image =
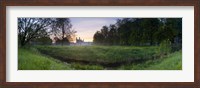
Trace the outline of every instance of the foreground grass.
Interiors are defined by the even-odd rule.
[[[74,70],[72,69],[80,70],[78,69],[85,70],[100,70],[105,69],[101,66],[95,65],[85,65],[74,63],[69,64],[64,62],[62,62],[51,57],[44,55],[40,53],[34,48],[19,48],[18,55],[18,70]]]
[[[177,51],[177,52],[170,54],[165,57],[158,59],[149,60],[143,63],[139,64],[124,65],[117,69],[135,70],[182,70],[182,51]]]
[[[178,52],[173,53],[164,58],[163,58],[160,60],[159,60],[156,62],[151,66],[146,69],[155,70],[155,69],[158,70],[182,70],[182,51],[178,51]]]
[[[37,52],[37,50],[31,49],[33,50],[23,48],[19,48],[18,57],[19,58],[18,61],[18,70],[55,70],[66,69],[70,69],[67,65],[58,61],[53,59],[54,58],[44,56]]]
[[[67,46],[36,46],[38,47],[30,48],[19,48],[18,57],[18,69],[21,70],[101,70],[106,69],[127,70],[181,70],[182,68],[182,51],[178,51],[174,53],[161,57],[160,56],[156,58],[159,54],[160,53],[156,51],[158,47],[137,47],[117,46]],[[63,62],[57,59],[60,59],[54,57],[57,56],[63,58],[72,58],[74,59],[98,62],[120,62],[138,59],[144,60],[141,62],[131,63],[127,63],[118,67],[112,68],[108,68],[100,65],[90,64],[84,64],[76,62],[70,63]],[[41,54],[41,52],[46,52],[46,54]]]

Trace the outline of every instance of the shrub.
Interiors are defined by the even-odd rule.
[[[172,51],[173,52],[174,52],[178,51],[182,49],[182,43],[175,43],[177,44],[173,44],[171,45]]]
[[[172,43],[168,40],[165,40],[161,42],[158,49],[160,50],[158,50],[161,55],[165,55],[170,53],[172,49],[171,44]]]
[[[43,37],[36,38],[30,42],[32,43],[30,44],[37,45],[51,45],[52,41],[48,36]]]

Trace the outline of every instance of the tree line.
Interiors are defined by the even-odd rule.
[[[121,18],[123,19],[118,19],[116,23],[108,26],[103,26],[100,31],[98,31],[94,34],[93,39],[94,44],[103,45],[128,45],[143,46],[150,45],[148,46],[158,45],[163,41],[167,40],[171,42],[173,44],[182,44],[182,18]]]
[[[62,46],[64,42],[67,41],[72,41],[73,37],[74,38],[76,31],[72,30],[72,26],[71,22],[69,18],[18,18],[18,42],[19,46],[24,46],[31,43],[35,43],[39,42],[40,44],[43,43],[51,43],[50,35],[57,39],[61,42]]]

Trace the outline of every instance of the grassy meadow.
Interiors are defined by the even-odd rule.
[[[145,47],[125,46],[34,46],[30,48],[19,48],[18,55],[18,65],[19,63],[18,69],[21,70],[181,70],[182,68],[182,51],[178,51],[170,53],[165,53],[161,52],[158,46]]]
[[[17,22],[18,26],[18,69],[21,70],[182,70],[182,18],[147,18],[113,17],[81,17],[63,18],[58,17],[50,18],[19,17]]]

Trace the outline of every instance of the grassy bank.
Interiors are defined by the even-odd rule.
[[[120,64],[117,62],[122,62],[126,64],[121,64],[120,66],[112,68],[111,69],[130,70],[132,69],[137,70],[178,70],[182,69],[182,55],[181,51],[176,52],[165,56],[159,56],[160,54],[157,50],[158,47],[137,47],[117,46],[37,46],[37,47],[25,49],[26,48],[19,48],[19,58],[18,62],[19,66],[19,70],[60,70],[58,69],[67,70],[73,69],[80,70],[80,69],[87,70],[92,70],[110,69],[98,63],[113,63]],[[68,63],[69,61],[68,59],[76,60],[76,62],[71,61],[73,62]]]
[[[39,53],[36,49],[32,48],[27,49],[23,48],[19,48],[18,51],[18,69],[21,70],[53,70],[66,69],[70,69],[67,65],[61,62],[50,57],[45,56]]]
[[[58,58],[64,61],[67,60],[73,60],[85,62],[100,63],[117,63],[124,62],[122,63],[134,61],[140,61],[147,60],[158,57],[159,55],[156,50],[157,50],[157,47],[136,47],[130,46],[132,47],[124,46],[37,46],[38,50],[45,54],[49,55],[53,57]]]
[[[135,70],[181,70],[182,68],[182,51],[177,51],[177,52],[170,54],[165,57],[157,59],[149,60],[143,63],[138,64],[136,63],[129,65],[124,65],[117,69]]]
[[[69,70],[78,69],[87,70],[85,69],[90,70],[100,70],[105,69],[101,66],[95,65],[83,65],[75,63],[70,63],[70,64],[53,58],[40,53],[36,48],[19,48],[18,51],[18,70]]]

